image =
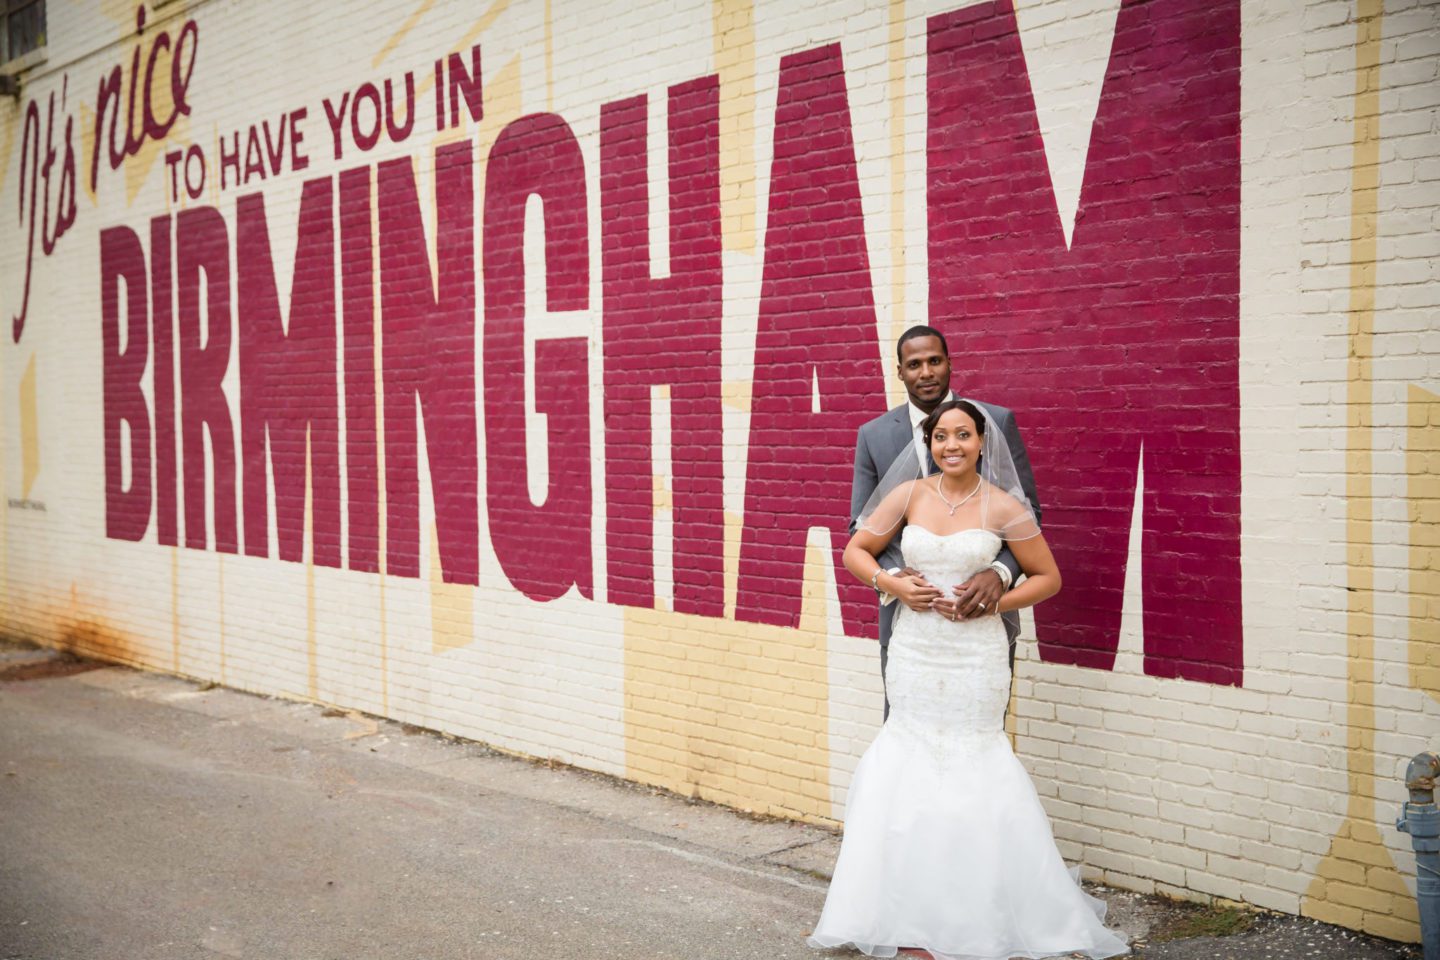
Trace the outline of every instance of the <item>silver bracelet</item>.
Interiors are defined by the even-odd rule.
[[[1013,576],[1008,568],[1003,562],[996,560],[990,565],[990,569],[994,570],[1000,578],[1002,585],[1002,589],[1009,590],[1012,585]]]

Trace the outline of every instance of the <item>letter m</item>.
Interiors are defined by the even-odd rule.
[[[279,557],[289,561],[302,561],[308,480],[314,563],[337,568],[340,564],[340,516],[333,189],[328,177],[305,182],[301,195],[288,324],[284,323],[276,286],[264,200],[259,192],[238,200],[237,256],[240,386],[244,480],[245,552],[252,556],[270,556],[266,471],[273,473]]]
[[[1124,0],[1119,13],[1088,152],[1071,243],[1063,234],[1012,4],[1002,0],[931,18],[928,33],[928,241],[931,321],[948,335],[961,392],[1015,408],[1029,448],[1044,509],[1044,530],[1061,566],[1065,591],[1036,610],[1041,656],[1048,661],[1110,669],[1117,649],[1134,507],[1139,502],[1145,673],[1237,686],[1242,680],[1238,314],[1240,227],[1240,21],[1238,0]]]

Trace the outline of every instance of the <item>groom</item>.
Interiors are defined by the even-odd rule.
[[[951,365],[945,336],[930,326],[913,326],[897,342],[897,374],[907,391],[907,402],[864,424],[858,432],[852,489],[850,531],[853,536],[859,514],[890,465],[907,448],[913,449],[929,474],[937,469],[922,440],[920,424],[940,403],[955,396],[950,389]],[[912,571],[898,600],[918,611],[930,610],[932,601],[953,595],[959,616],[976,617],[992,609],[1021,573],[1017,562],[1006,545],[992,565],[961,584],[931,585]],[[1039,522],[1041,511],[1029,458],[1010,409],[966,397],[985,410],[1004,433],[1022,486]],[[878,621],[883,683],[897,598],[882,595]],[[879,559],[881,567],[894,575],[903,571],[898,534]],[[1009,643],[1011,668],[1020,621],[1016,611],[1002,614]]]

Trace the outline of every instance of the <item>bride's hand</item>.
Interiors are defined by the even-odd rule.
[[[932,609],[946,619],[954,621],[963,618],[960,613],[958,601],[954,598],[941,596],[932,603]]]
[[[917,612],[924,612],[931,609],[933,604],[941,595],[939,590],[917,573],[903,573],[895,578],[891,592],[908,607]]]

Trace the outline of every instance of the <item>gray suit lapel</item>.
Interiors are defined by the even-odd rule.
[[[885,463],[879,467],[882,474],[911,443],[913,436],[912,429],[909,419],[908,405],[903,405],[890,411],[888,415],[885,434],[887,448]]]

